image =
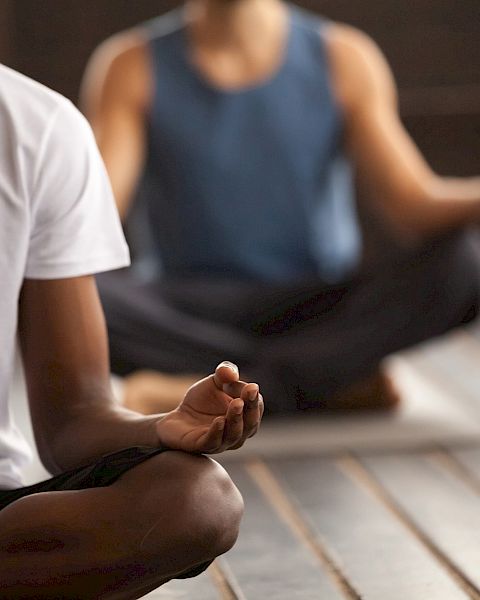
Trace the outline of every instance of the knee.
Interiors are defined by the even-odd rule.
[[[237,540],[241,519],[243,515],[244,507],[242,496],[224,469],[217,463],[211,461],[212,465],[211,469],[212,473],[205,477],[199,484],[202,489],[200,493],[202,509],[191,524],[191,531],[190,535],[199,548],[204,548],[209,559],[214,558],[230,550]]]
[[[186,536],[187,542],[195,547],[201,552],[206,554],[206,559],[212,559],[228,551],[236,541],[244,508],[242,496],[223,467],[213,460],[206,457],[195,457],[179,453],[169,458],[175,463],[178,463],[178,469],[182,471],[184,477],[183,482],[179,489],[179,505],[185,506],[183,532]]]
[[[153,523],[160,520],[163,534],[169,539],[171,548],[176,548],[185,559],[187,564],[197,564],[211,560],[229,550],[236,541],[243,512],[243,500],[238,490],[224,469],[216,462],[204,456],[195,456],[171,450],[141,465],[138,469],[144,468],[149,484],[149,492],[142,496],[140,510]],[[146,536],[142,543],[143,549],[149,549],[154,552],[159,532],[152,528],[151,534]],[[162,498],[161,507],[158,501]]]

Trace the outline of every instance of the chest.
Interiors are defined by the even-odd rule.
[[[327,87],[317,80],[310,80],[300,73],[292,72],[268,85],[235,94],[221,94],[193,80],[181,81],[173,85],[168,96],[157,95],[151,110],[150,147],[154,161],[161,161],[162,168],[183,166],[190,174],[199,168],[210,173],[220,170],[235,172],[241,166],[246,169],[269,164],[274,171],[289,171],[313,174],[324,168],[337,148],[340,137],[340,120],[336,105]]]

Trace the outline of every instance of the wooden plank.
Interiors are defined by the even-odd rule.
[[[232,465],[228,468],[230,474],[244,496],[246,507],[239,538],[236,546],[224,557],[229,569],[246,600],[256,600],[266,598],[278,600],[317,600],[324,597],[333,600],[344,598],[322,569],[317,558],[295,536],[285,523],[281,520],[260,490],[241,465]]]
[[[466,449],[450,449],[450,453],[453,457],[461,466],[465,471],[464,473],[465,479],[470,479],[470,485],[476,489],[480,489],[480,448],[468,448]]]
[[[219,591],[214,585],[212,579],[208,573],[203,573],[196,578],[183,580],[173,580],[160,588],[143,597],[151,600],[220,600],[222,597]]]
[[[476,417],[480,417],[480,344],[474,336],[459,329],[417,352],[412,352],[410,360],[425,377],[429,378],[433,385],[444,389],[446,393],[450,394],[459,407],[463,407],[466,413]]]
[[[450,468],[446,468],[441,455],[422,456],[411,454],[361,457],[362,462],[368,470],[387,491],[390,498],[405,516],[437,550],[441,560],[448,562],[453,570],[462,575],[467,582],[478,591],[480,587],[480,498],[461,478],[456,476]],[[480,598],[478,593],[472,597]]]
[[[455,583],[415,536],[411,535],[403,525],[370,490],[360,485],[341,467],[342,463],[320,458],[306,458],[302,460],[277,460],[268,462],[277,478],[283,483],[288,494],[316,537],[328,550],[362,599],[371,600],[404,600],[408,598],[426,598],[438,600],[451,600],[469,597]]]

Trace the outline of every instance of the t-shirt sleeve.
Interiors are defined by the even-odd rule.
[[[80,276],[123,267],[129,265],[129,255],[107,174],[90,127],[85,119],[69,101],[62,100],[51,118],[38,151],[34,172],[30,176],[32,182],[30,188],[31,232],[25,277],[35,279],[53,279]]]

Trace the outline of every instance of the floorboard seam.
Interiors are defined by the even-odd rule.
[[[275,476],[266,464],[261,459],[253,459],[245,463],[245,469],[280,517],[287,525],[293,533],[314,555],[335,586],[347,600],[361,600],[361,597],[347,579],[324,546],[318,540],[303,519],[298,513]]]
[[[480,495],[480,480],[477,475],[450,453],[448,449],[440,447],[440,449],[427,455],[427,458],[461,482],[477,494]]]
[[[421,531],[407,513],[398,504],[372,473],[364,466],[359,458],[351,453],[337,460],[337,464],[348,477],[383,505],[426,549],[440,564],[461,589],[473,600],[480,600],[480,592],[475,585],[449,558],[442,550],[438,548],[428,535]]]
[[[239,589],[224,561],[224,560],[217,558],[207,571],[218,591],[222,600],[246,600],[243,594]]]

